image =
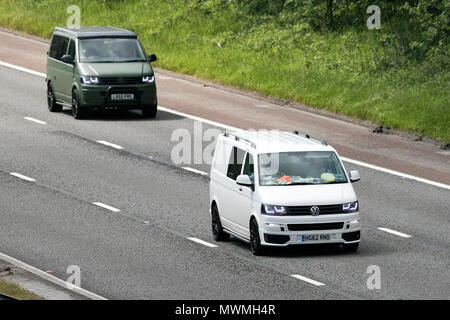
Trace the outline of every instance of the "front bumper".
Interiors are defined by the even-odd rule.
[[[359,212],[355,213],[347,214],[324,215],[315,217],[295,216],[267,216],[261,215],[261,222],[259,223],[261,244],[268,246],[283,246],[305,244],[330,244],[334,243],[341,244],[345,244],[356,243],[360,241],[360,234],[361,226],[359,220]]]
[[[140,109],[145,106],[155,105],[157,102],[156,85],[154,84],[122,85],[112,85],[108,86],[104,85],[82,85],[79,91],[80,106],[84,108],[95,108],[99,109],[106,108],[136,109]],[[111,93],[134,93],[134,100],[115,101],[111,100]]]

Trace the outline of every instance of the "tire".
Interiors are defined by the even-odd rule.
[[[227,241],[230,239],[230,235],[228,233],[224,232],[220,219],[220,217],[218,209],[216,205],[213,205],[211,214],[212,220],[212,229],[213,237],[215,241]]]
[[[345,252],[356,252],[359,246],[359,241],[358,243],[344,244],[343,243],[343,248]]]
[[[61,112],[62,110],[62,106],[56,103],[56,98],[55,98],[53,89],[50,83],[48,83],[47,90],[47,96],[48,108],[50,112]]]
[[[85,116],[85,110],[83,110],[80,106],[78,93],[77,89],[73,89],[72,92],[72,113],[74,118],[77,119],[83,119]]]
[[[157,108],[158,104],[156,100],[156,103],[153,105],[144,105],[142,109],[142,114],[143,118],[155,118],[157,114]]]
[[[259,256],[264,254],[265,250],[264,246],[261,245],[261,243],[259,231],[259,227],[257,222],[256,219],[252,219],[250,223],[250,247],[252,252],[255,256]]]

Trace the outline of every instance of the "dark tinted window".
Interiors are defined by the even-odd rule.
[[[230,155],[228,167],[227,174],[228,177],[234,180],[236,180],[237,176],[240,175],[241,170],[245,154],[245,151],[242,150],[234,146]]]
[[[75,41],[73,40],[71,40],[69,46],[68,55],[70,55],[74,60],[75,58]]]
[[[246,159],[244,165],[243,174],[249,176],[252,182],[254,181],[254,167],[253,156],[249,153],[247,153]]]
[[[69,39],[65,37],[57,35],[54,35],[53,38],[49,53],[50,57],[60,60],[62,56],[66,54]]]

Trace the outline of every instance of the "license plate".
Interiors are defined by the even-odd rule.
[[[124,93],[120,94],[112,94],[111,97],[112,100],[133,100],[134,98],[134,94],[128,93]]]
[[[329,234],[310,234],[308,235],[301,235],[301,241],[304,242],[325,241],[331,240],[331,235]]]

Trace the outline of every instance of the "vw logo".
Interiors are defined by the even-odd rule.
[[[314,206],[310,208],[310,212],[312,216],[316,216],[319,215],[320,211],[319,207],[315,206]]]

